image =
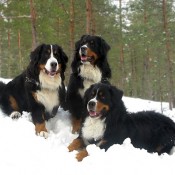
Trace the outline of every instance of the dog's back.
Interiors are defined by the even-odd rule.
[[[0,83],[0,97],[1,95],[2,94],[5,87],[5,83],[1,82]]]

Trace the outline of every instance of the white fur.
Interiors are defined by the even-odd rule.
[[[49,136],[49,133],[44,131],[42,131],[36,135],[39,135],[37,136],[44,137],[46,140]]]
[[[21,113],[17,111],[13,111],[10,115],[11,118],[13,119],[17,119],[21,117]]]
[[[51,113],[54,107],[59,105],[58,92],[58,90],[40,89],[42,90],[38,90],[36,94],[37,96],[37,100],[43,104],[45,106],[46,110],[47,111]]]
[[[56,75],[53,77],[48,76],[45,72],[41,71],[40,70],[39,79],[40,83],[42,88],[45,89],[56,90],[60,87],[58,86],[61,86],[61,77],[58,75]]]
[[[52,112],[53,108],[58,105],[59,105],[58,92],[58,88],[61,87],[61,78],[59,74],[56,75],[52,77],[48,75],[43,71],[45,70],[41,70],[39,76],[40,86],[41,84],[41,90],[39,90],[36,92],[37,100],[43,104],[48,112]],[[49,66],[50,64],[54,59],[57,60],[53,57],[53,53],[52,46],[51,47],[51,54],[50,61],[48,61],[46,64],[46,68],[48,63]]]
[[[82,47],[87,48],[87,45],[82,45],[84,46],[81,46],[79,50],[79,54],[82,55],[81,49]]]
[[[84,123],[83,122],[82,133],[83,137],[88,140],[93,139],[96,141],[97,140],[101,139],[103,137],[105,130],[106,126],[105,121],[105,119],[101,120],[100,118],[95,118],[87,117]]]
[[[102,77],[102,74],[99,68],[96,66],[91,65],[89,62],[87,62],[80,66],[80,76],[84,78],[84,82],[83,83],[84,87],[83,89],[79,89],[79,92],[82,97],[83,97],[85,92],[92,84],[100,82]]]
[[[89,109],[89,104],[88,106],[89,102],[95,102],[95,109],[96,111],[97,101],[97,96],[99,88],[96,93],[96,96],[88,102],[87,107],[88,111]]]
[[[58,61],[57,60],[54,56],[53,53],[53,49],[51,44],[51,52],[50,57],[47,61],[45,67],[50,73],[51,69],[51,63],[53,62],[57,63],[56,72],[59,68]]]

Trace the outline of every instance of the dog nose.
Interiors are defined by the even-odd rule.
[[[51,64],[50,64],[52,69],[56,69],[57,65],[57,63],[55,62],[51,62]]]
[[[89,101],[88,105],[90,109],[94,108],[96,103],[93,101]]]
[[[83,54],[87,53],[86,52],[87,47],[86,46],[82,46],[81,49],[81,53]]]

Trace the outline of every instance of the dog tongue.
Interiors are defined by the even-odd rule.
[[[85,56],[81,56],[81,60],[84,61],[88,60],[87,59],[87,57]]]
[[[100,114],[94,111],[89,111],[89,115],[92,117],[98,117],[99,115]]]

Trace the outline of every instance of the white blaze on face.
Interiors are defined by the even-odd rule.
[[[79,50],[80,57],[82,54],[81,48],[87,48],[87,47],[86,43],[85,45],[81,46]]]
[[[97,92],[95,97],[88,102],[87,107],[88,111],[89,109],[90,111],[89,106],[88,104],[91,102],[94,102],[95,104],[95,109],[96,111],[97,98],[97,93],[99,92]]]
[[[51,44],[50,47],[51,45],[51,50],[50,57],[47,61],[45,66],[46,70],[50,72],[54,70],[52,70],[52,66],[50,66],[54,63],[56,63],[57,64],[56,68],[57,69],[53,71],[57,71],[58,71],[59,67],[58,68],[58,62],[56,58],[54,57],[53,52],[53,48]]]

